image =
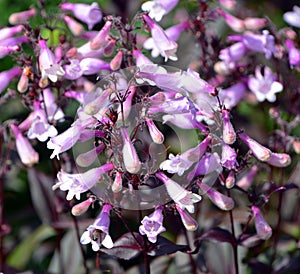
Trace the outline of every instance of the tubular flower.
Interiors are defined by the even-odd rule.
[[[182,209],[180,205],[176,204],[175,205],[177,210],[181,218],[183,224],[188,231],[194,231],[198,228],[198,224],[196,220],[194,220],[186,211]]]
[[[223,126],[223,141],[227,144],[232,144],[235,142],[236,138],[236,134],[232,125],[230,121],[229,115],[229,111],[227,110],[222,110]]]
[[[190,213],[194,213],[194,206],[193,204],[198,202],[202,200],[201,196],[186,190],[174,181],[169,178],[163,173],[162,172],[158,172],[154,175],[164,183],[166,188],[169,195],[174,201],[177,204],[183,209],[187,209]]]
[[[21,69],[18,67],[14,67],[11,69],[6,71],[0,72],[0,94],[4,91],[9,84],[12,79],[20,75],[21,73]]]
[[[36,15],[37,12],[36,11],[34,8],[32,8],[29,10],[20,12],[11,14],[9,18],[9,23],[13,25],[22,24],[26,22],[27,20]]]
[[[17,126],[13,124],[12,123],[11,128],[11,129],[15,136],[16,140],[16,148],[22,163],[25,165],[30,167],[39,162],[39,157],[38,153],[34,150],[27,138],[24,137]]]
[[[113,247],[113,242],[109,233],[110,219],[109,214],[112,207],[110,204],[105,204],[101,212],[97,218],[92,225],[90,225],[87,229],[82,235],[80,239],[80,243],[82,244],[86,244],[91,243],[93,251],[99,251],[101,245],[109,249]]]
[[[255,226],[257,234],[261,239],[265,240],[269,239],[272,235],[272,230],[271,228],[262,215],[259,208],[257,206],[253,205],[251,208],[254,215],[255,221]]]
[[[163,221],[163,217],[162,213],[163,207],[161,206],[157,206],[154,212],[148,216],[145,216],[141,222],[143,224],[139,227],[139,231],[141,235],[146,235],[149,241],[153,243],[157,242],[157,236],[161,233],[167,230],[162,226]]]
[[[57,177],[59,182],[54,185],[53,189],[59,188],[64,191],[68,191],[66,199],[69,200],[73,199],[74,195],[79,201],[80,197],[80,194],[85,192],[92,188],[98,181],[104,173],[108,172],[114,168],[114,166],[112,163],[108,163],[100,167],[91,169],[83,173],[69,174],[63,171],[58,172]]]
[[[222,149],[222,153],[221,162],[222,166],[226,167],[228,169],[236,169],[234,168],[238,166],[237,159],[236,161],[237,156],[235,150],[228,145],[224,143],[223,142]]]

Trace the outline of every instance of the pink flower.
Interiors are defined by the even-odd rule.
[[[95,200],[95,198],[93,197],[89,197],[89,198],[82,202],[72,207],[71,213],[75,216],[79,216],[83,214],[88,210],[90,206]]]
[[[246,92],[246,87],[244,83],[240,82],[236,84],[225,89],[221,89],[219,92],[219,97],[221,101],[224,105],[226,109],[231,109],[237,105],[242,99],[244,96]]]
[[[112,22],[110,21],[106,21],[105,25],[102,28],[98,33],[90,42],[90,49],[92,49],[94,51],[98,50],[101,48],[103,48],[108,44],[109,40],[109,33],[112,26]]]
[[[75,20],[69,16],[67,15],[65,15],[64,18],[63,18],[68,27],[74,36],[78,36],[82,34],[84,30],[83,26]]]
[[[197,230],[198,226],[198,225],[197,221],[192,218],[185,210],[183,210],[181,206],[177,204],[175,204],[177,210],[181,218],[183,224],[185,228],[189,231],[193,231]]]
[[[20,47],[19,45],[5,46],[0,45],[0,58],[3,58],[8,55],[16,52],[20,51]]]
[[[58,172],[57,177],[59,182],[54,185],[53,189],[59,188],[64,191],[68,191],[66,199],[70,201],[74,197],[79,200],[81,194],[89,190],[100,180],[102,175],[107,172],[113,169],[114,165],[111,163],[107,163],[100,167],[91,169],[83,173],[71,174],[67,173],[63,171]]]
[[[13,36],[14,35],[24,30],[24,27],[21,25],[16,25],[18,26],[8,27],[7,27],[0,29],[0,41],[2,41]]]
[[[270,159],[266,162],[269,164],[276,167],[285,167],[291,164],[291,158],[288,154],[284,153],[276,153],[272,152],[271,155]]]
[[[32,8],[29,10],[20,12],[11,14],[9,18],[9,23],[13,25],[22,24],[26,22],[27,20],[36,15],[37,12],[36,11],[34,8]]]
[[[75,4],[68,2],[66,2],[60,5],[61,9],[66,10],[73,12],[74,16],[81,21],[87,24],[90,31],[93,27],[93,26],[102,20],[102,13],[99,7],[98,3],[94,2],[91,5],[78,3],[79,4]]]
[[[256,67],[255,73],[255,77],[250,77],[248,81],[248,86],[251,91],[256,95],[258,101],[262,102],[266,99],[270,102],[275,102],[276,100],[276,96],[275,94],[280,92],[283,90],[283,86],[280,82],[276,81],[276,76],[271,72],[270,68],[266,67],[264,69],[264,74],[261,73],[261,69],[260,67]]]
[[[164,141],[164,136],[159,130],[152,120],[146,117],[146,123],[148,127],[149,132],[153,142],[157,144],[162,144]]]
[[[272,235],[272,230],[271,228],[262,215],[259,208],[257,206],[253,205],[251,208],[254,215],[255,221],[255,226],[257,234],[261,239],[265,240],[269,239]]]
[[[163,217],[162,213],[163,207],[161,206],[157,206],[154,212],[148,216],[145,216],[141,222],[143,224],[139,227],[139,231],[141,235],[146,235],[149,241],[153,243],[157,242],[157,236],[161,233],[167,230],[162,226],[163,221]]]
[[[291,40],[287,40],[285,43],[288,49],[288,53],[290,66],[292,67],[297,66],[295,67],[300,67],[300,50],[295,47],[293,41]]]
[[[16,145],[17,151],[21,160],[23,164],[30,167],[39,162],[39,156],[38,154],[33,148],[27,138],[24,137],[17,126],[13,124],[11,126],[12,131],[14,134],[16,138]]]
[[[224,12],[223,10],[219,9],[217,11],[225,20],[225,21],[229,27],[233,30],[237,32],[241,32],[244,31],[245,27],[243,20],[237,18],[229,14]]]
[[[21,73],[21,69],[19,67],[15,67],[9,70],[0,72],[0,94],[4,91],[11,81],[14,78],[20,75]]]
[[[165,58],[165,62],[169,59],[175,61],[178,59],[176,55],[177,47],[178,47],[176,42],[169,39],[167,35],[162,28],[151,19],[148,15],[144,14],[143,18],[149,26],[153,40],[153,43],[156,47],[161,55]],[[145,42],[144,47],[148,49],[152,48],[152,44],[151,42],[151,46],[146,44]],[[157,56],[152,56],[155,57]]]
[[[153,1],[148,1],[144,3],[143,3],[141,7],[143,11],[145,11],[149,12],[149,17],[157,21],[160,21],[164,15],[165,15],[171,11],[177,4],[180,1],[178,0],[151,0]]]
[[[92,226],[91,224],[87,229],[82,235],[80,239],[80,243],[82,244],[86,244],[91,243],[93,251],[99,251],[101,245],[109,249],[113,247],[113,243],[108,231],[109,230],[110,222],[109,214],[112,207],[111,205],[107,204],[105,204],[101,212],[97,218],[94,222]]]

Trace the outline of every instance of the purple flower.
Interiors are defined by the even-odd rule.
[[[234,200],[231,198],[227,196],[220,193],[204,183],[200,183],[198,184],[201,189],[215,205],[219,207],[220,209],[228,211],[228,210],[232,210],[234,206]]]
[[[147,64],[153,64],[152,61],[151,61],[144,55],[143,55],[141,51],[137,49],[134,49],[133,51],[133,55],[136,61],[136,65],[139,67],[144,65]]]
[[[169,159],[164,161],[160,164],[160,168],[167,171],[168,173],[172,173],[172,174],[176,173],[180,176],[193,165],[193,163],[197,162],[203,155],[206,151],[206,150],[212,139],[210,135],[208,135],[199,145],[184,152],[181,155],[179,154],[175,156],[173,154],[169,154]]]
[[[83,26],[75,20],[69,16],[67,15],[66,14],[63,18],[68,27],[74,36],[78,36],[82,34],[84,30]]]
[[[296,27],[300,28],[300,7],[296,6],[294,6],[293,9],[293,11],[286,12],[283,16],[283,19],[289,24],[295,27]]]
[[[248,86],[251,91],[256,95],[258,101],[262,102],[266,99],[270,102],[275,102],[276,98],[275,94],[282,91],[283,90],[283,86],[280,82],[276,81],[276,76],[271,72],[270,68],[266,67],[264,69],[264,74],[261,73],[261,69],[260,67],[256,67],[255,74],[255,79],[254,77],[250,77],[248,81]]]
[[[196,220],[195,220],[184,210],[183,210],[181,206],[177,204],[175,204],[177,210],[181,218],[183,224],[188,231],[194,231],[198,228],[198,224]]]
[[[247,51],[247,49],[246,45],[242,42],[237,42],[229,47],[221,50],[219,56],[219,58],[225,62],[228,65],[237,61],[244,57]]]
[[[17,126],[13,124],[12,123],[11,128],[13,133],[14,133],[16,140],[16,148],[22,163],[25,165],[30,167],[39,162],[39,156],[38,154],[33,148],[27,138],[24,137]]]
[[[24,30],[24,27],[21,25],[16,25],[18,26],[8,27],[7,27],[0,29],[0,40],[1,42],[8,38],[9,38],[18,33]]]
[[[249,186],[250,187],[253,180],[255,176],[258,171],[258,166],[254,165],[253,165],[250,171],[246,174],[240,179],[239,178],[238,182],[235,184],[245,190],[248,190]]]
[[[68,191],[66,199],[69,200],[73,199],[74,195],[79,201],[80,197],[80,194],[85,192],[92,188],[98,181],[104,173],[109,171],[113,169],[114,165],[111,163],[107,163],[100,167],[91,169],[83,173],[71,174],[67,173],[63,171],[58,172],[57,177],[59,182],[54,185],[53,189],[59,188],[64,191]]]
[[[121,127],[120,129],[123,140],[123,147],[122,151],[123,157],[123,162],[127,171],[131,173],[135,174],[139,172],[141,168],[141,163],[138,156],[136,151],[131,141],[128,133],[126,128],[125,127]]]
[[[4,91],[11,81],[14,78],[20,75],[21,73],[21,69],[19,67],[15,67],[9,70],[0,72],[0,94]]]
[[[19,45],[5,46],[0,45],[0,58],[3,58],[8,55],[16,52],[20,51],[20,47]]]
[[[105,204],[101,212],[93,224],[94,225],[90,225],[87,229],[82,235],[80,239],[80,243],[82,244],[86,244],[91,243],[93,251],[99,251],[101,245],[109,249],[113,247],[113,242],[109,234],[109,230],[110,222],[109,213],[112,207],[111,205],[107,204]]]
[[[159,130],[152,120],[146,117],[147,118],[145,118],[148,129],[153,142],[157,144],[162,144],[164,141],[164,136]]]
[[[246,91],[246,87],[244,83],[240,82],[238,83],[225,89],[221,89],[219,92],[219,97],[221,101],[224,105],[226,109],[231,109],[237,105],[242,99],[243,98]]]
[[[157,206],[154,212],[148,216],[145,216],[141,222],[143,224],[139,227],[139,231],[141,235],[146,235],[149,241],[153,243],[157,242],[157,236],[161,233],[167,230],[162,226],[163,221],[163,217],[162,213],[163,207],[161,206]]]
[[[221,162],[222,166],[226,167],[228,169],[235,169],[238,165],[236,158],[237,156],[235,150],[225,143],[223,143],[222,148],[222,155]]]
[[[54,126],[49,124],[46,115],[45,111],[41,109],[39,101],[35,101],[34,104],[34,111],[32,117],[32,122],[31,126],[28,131],[28,138],[31,139],[37,138],[39,141],[44,142],[50,137],[52,137],[56,136],[58,132]]]
[[[93,28],[93,26],[102,20],[102,13],[99,7],[98,3],[94,2],[90,5],[86,4],[75,4],[68,2],[66,2],[60,5],[61,9],[66,10],[73,12],[74,16],[81,21],[87,24],[89,29],[89,30]]]
[[[245,142],[256,158],[263,162],[268,161],[271,157],[271,151],[267,148],[263,146],[245,134],[246,133],[241,132],[239,135],[240,139]]]
[[[95,200],[95,198],[91,196],[92,197],[90,197],[84,201],[72,207],[71,213],[75,216],[79,216],[83,214],[88,210],[90,206]]]
[[[112,22],[107,20],[105,24],[95,37],[91,40],[89,45],[91,50],[95,51],[105,47],[108,44],[109,40],[109,33],[112,26]]]
[[[236,138],[236,134],[234,129],[230,121],[229,112],[228,110],[224,109],[223,111],[222,109],[223,127],[223,141],[227,144],[232,144],[235,142]]]
[[[287,40],[285,43],[288,49],[288,53],[290,66],[292,67],[297,66],[295,67],[300,67],[300,50],[297,49],[294,45],[293,41],[291,40]]]
[[[233,30],[237,32],[241,32],[244,31],[245,28],[243,20],[237,18],[229,14],[224,12],[223,10],[219,9],[217,11],[225,20],[225,21],[229,27]]]
[[[143,3],[141,7],[143,11],[145,11],[149,12],[149,17],[156,20],[156,21],[160,21],[164,15],[168,14],[177,4],[180,1],[178,0],[151,0],[153,1],[148,1],[144,3]]]
[[[89,75],[96,74],[101,72],[101,70],[110,70],[110,64],[109,64],[102,60],[97,58],[85,58],[81,60],[79,64],[80,66],[81,71],[83,75]]]
[[[22,24],[26,22],[26,21],[37,14],[36,9],[32,8],[30,10],[14,13],[10,15],[9,19],[9,23],[13,25]]]
[[[182,209],[186,209],[191,213],[195,212],[194,211],[194,206],[193,204],[198,202],[202,200],[201,196],[186,190],[174,181],[167,177],[164,173],[160,172],[156,172],[155,176],[164,183],[166,188],[169,195],[175,203],[179,205]]]
[[[269,164],[276,167],[285,167],[291,164],[291,158],[288,154],[284,153],[276,153],[272,152],[271,155],[270,159],[266,162]]]
[[[49,89],[47,88],[42,91],[42,95],[40,99],[40,101],[43,101],[42,108],[44,109],[48,116],[48,120],[50,121],[55,120],[57,121],[62,119],[64,118],[64,114],[61,108],[56,104],[55,99],[53,92]]]
[[[167,35],[162,28],[151,19],[148,15],[144,14],[143,18],[149,26],[153,40],[153,43],[156,47],[161,55],[165,58],[165,62],[169,59],[175,61],[178,59],[176,55],[177,47],[178,47],[176,42],[169,39]],[[148,49],[152,48],[152,44],[151,42],[151,46],[147,44],[147,40],[144,44],[144,47]],[[152,56],[155,57],[157,56]]]
[[[255,226],[257,234],[261,239],[265,240],[269,239],[272,235],[272,230],[271,228],[262,215],[259,208],[257,206],[253,205],[251,208],[254,215],[255,221]]]

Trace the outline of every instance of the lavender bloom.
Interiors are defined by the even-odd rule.
[[[11,14],[9,18],[9,23],[13,25],[22,24],[26,22],[27,20],[36,15],[36,10],[33,8],[32,8],[29,10],[20,12]]]
[[[0,29],[0,40],[1,42],[8,38],[9,38],[18,33],[24,30],[24,27],[21,25],[16,25],[18,26],[11,27],[7,27]]]
[[[175,203],[179,205],[182,209],[186,209],[191,213],[195,212],[194,211],[194,206],[193,204],[198,202],[202,200],[201,196],[186,190],[174,181],[167,177],[164,173],[160,172],[158,172],[154,175],[164,183],[166,188],[169,195]]]
[[[268,19],[266,18],[258,18],[248,17],[244,19],[244,24],[247,29],[252,30],[257,30],[264,27],[268,23]]]
[[[236,134],[234,129],[230,121],[229,115],[229,111],[224,109],[223,111],[222,109],[223,127],[223,141],[227,144],[232,144],[235,142],[236,138]]]
[[[262,75],[260,67],[256,67],[255,74],[255,78],[253,77],[249,78],[248,82],[248,86],[251,91],[256,95],[257,99],[261,102],[265,100],[266,99],[270,102],[275,102],[276,98],[275,94],[282,91],[283,87],[281,83],[277,81],[276,80],[276,76],[271,72],[270,68],[266,67],[264,69],[264,75]]]
[[[234,9],[236,5],[236,1],[234,0],[220,0],[218,1],[220,5],[229,10],[233,10]]]
[[[224,105],[226,109],[231,109],[237,105],[242,99],[243,98],[246,91],[246,87],[244,83],[241,82],[225,89],[221,89],[219,92],[219,97],[221,101]]]
[[[188,231],[194,231],[198,228],[198,224],[197,221],[192,218],[188,213],[183,210],[181,206],[177,204],[175,204],[177,210],[181,218],[183,224]]]
[[[142,4],[141,8],[144,12],[145,11],[149,12],[149,17],[150,17],[156,21],[160,21],[164,15],[168,14],[177,4],[180,1],[178,0],[151,0],[153,1],[148,1]]]
[[[224,12],[223,10],[219,9],[217,11],[225,20],[225,21],[229,27],[233,30],[237,32],[241,32],[244,31],[245,27],[243,20],[237,18],[229,14]]]
[[[28,138],[31,139],[37,138],[38,140],[42,142],[46,141],[49,137],[53,137],[57,135],[58,132],[54,126],[49,124],[46,115],[45,111],[41,109],[39,101],[35,101],[37,102],[34,102],[34,112],[32,116],[32,124],[28,131]]]
[[[15,67],[11,69],[6,71],[0,72],[0,94],[4,91],[11,81],[14,78],[20,75],[21,71],[22,70],[18,67]]]
[[[231,63],[234,63],[244,57],[247,52],[247,48],[245,44],[242,42],[237,42],[229,47],[221,50],[219,56],[220,59],[223,60],[226,64],[230,66]]]
[[[212,139],[210,135],[208,135],[201,143],[194,148],[192,148],[182,153],[181,155],[179,154],[175,156],[173,154],[169,154],[169,159],[164,161],[160,164],[160,168],[167,171],[168,173],[172,173],[172,174],[176,173],[180,176],[187,170],[196,162],[199,161],[205,152]]]
[[[55,55],[51,52],[46,43],[46,40],[40,39],[38,43],[40,47],[39,62],[39,67],[41,71],[42,75],[42,79],[44,79],[48,77],[52,82],[56,82],[58,78],[58,76],[62,76],[64,75],[64,71],[60,65],[56,64]]]
[[[80,60],[78,59],[71,59],[69,64],[65,65],[63,68],[65,72],[64,77],[65,78],[69,80],[75,80],[79,78],[83,75],[83,73],[82,69],[80,65]]]
[[[81,60],[79,64],[83,75],[89,75],[96,74],[101,72],[101,70],[110,70],[110,64],[107,63],[100,59],[96,58],[85,58]]]
[[[249,186],[250,187],[253,180],[255,176],[258,171],[258,166],[254,165],[253,165],[250,171],[241,178],[241,179],[235,184],[245,190],[248,190]]]
[[[65,2],[60,6],[62,10],[68,10],[72,12],[73,12],[74,16],[81,21],[87,24],[90,31],[93,27],[93,26],[102,20],[102,13],[99,7],[98,3],[94,2],[90,5],[86,4],[74,4],[69,2]]]
[[[141,222],[143,224],[139,227],[139,231],[141,235],[146,235],[149,241],[153,243],[157,242],[157,236],[161,233],[167,230],[162,226],[163,221],[163,217],[162,213],[163,207],[161,206],[157,206],[154,212],[148,216],[145,216]]]
[[[237,156],[235,150],[225,143],[223,143],[222,148],[222,155],[221,162],[222,166],[226,167],[228,169],[235,169],[238,165],[236,158]]]
[[[83,173],[71,174],[67,173],[63,171],[58,172],[57,177],[59,182],[54,185],[53,190],[59,188],[64,191],[68,191],[66,199],[70,201],[74,197],[79,200],[80,198],[80,194],[85,192],[92,188],[98,181],[104,173],[109,171],[113,169],[114,165],[112,163],[108,163],[100,167],[91,169]]]
[[[254,215],[255,221],[255,226],[257,234],[261,239],[265,240],[269,239],[272,235],[272,229],[263,217],[261,213],[259,208],[257,206],[253,205],[251,208]]]
[[[234,201],[232,198],[222,194],[204,183],[200,183],[198,184],[202,191],[204,191],[204,192],[213,203],[221,209],[226,211],[231,210],[234,208]]]
[[[0,45],[0,58],[3,58],[8,55],[16,52],[20,51],[20,46],[18,45],[8,46],[4,46]]]
[[[146,117],[145,119],[147,124],[150,135],[154,143],[158,144],[162,144],[164,141],[164,135],[161,133],[152,120]]]
[[[289,62],[291,67],[300,67],[300,50],[297,49],[294,45],[294,44],[292,40],[287,40],[285,43],[289,51],[288,50]]]
[[[268,161],[271,157],[271,151],[267,148],[261,145],[257,142],[248,136],[244,133],[240,132],[239,135],[240,139],[245,142],[256,158],[263,162]]]
[[[111,61],[110,64],[110,68],[113,70],[118,70],[120,68],[122,61],[123,57],[123,53],[120,49],[115,56]]]
[[[109,40],[109,33],[112,26],[112,22],[110,21],[106,21],[105,25],[102,28],[98,33],[90,42],[90,49],[95,50],[93,51],[98,50],[101,48],[103,48],[108,44]]]
[[[296,27],[300,28],[300,7],[296,6],[294,6],[293,9],[293,11],[287,12],[283,15],[283,19],[289,24],[295,27]]]
[[[152,61],[151,61],[144,55],[143,55],[141,51],[137,49],[134,49],[133,52],[133,56],[134,56],[136,60],[136,64],[138,67],[142,66],[146,64],[153,64]]]
[[[27,138],[24,137],[17,126],[13,124],[11,126],[12,131],[14,134],[16,138],[16,148],[22,163],[25,165],[30,167],[39,162],[39,156],[38,154],[33,148]]]
[[[76,161],[77,164],[82,167],[87,167],[91,165],[95,160],[100,152],[104,150],[105,149],[105,145],[103,144],[99,144],[101,145],[96,146],[90,150],[77,156]]]
[[[0,46],[6,47],[5,46],[9,47],[10,46],[14,46],[19,45],[23,43],[28,43],[29,41],[28,37],[24,36],[20,36],[16,37],[12,37],[2,40],[0,40]]]
[[[273,153],[272,151],[270,159],[266,162],[269,164],[276,167],[285,167],[291,164],[291,158],[288,154],[284,153]]]
[[[273,53],[274,55],[277,51],[275,47],[274,37],[268,33],[270,32],[266,30],[263,30],[261,35],[259,34],[251,34],[251,33],[243,35],[243,39],[242,40],[246,47],[251,50],[254,51],[264,53],[265,53],[265,58],[270,59]]]
[[[82,25],[72,18],[70,16],[66,15],[65,14],[64,18],[63,18],[68,27],[74,36],[79,36],[83,33],[84,29]]]
[[[131,141],[128,133],[126,128],[125,127],[121,127],[120,129],[123,140],[123,148],[122,152],[123,156],[123,160],[125,167],[128,172],[133,173],[133,174],[138,173],[141,168],[141,163],[139,159],[136,151]]]
[[[110,222],[109,213],[112,207],[111,205],[107,204],[105,204],[101,212],[93,224],[94,225],[90,225],[87,229],[82,235],[80,239],[80,243],[82,244],[86,244],[91,243],[93,251],[99,251],[101,245],[109,249],[113,247],[113,243],[108,230],[109,230]]]
[[[176,42],[169,39],[167,35],[161,27],[152,20],[149,16],[144,14],[143,18],[146,22],[150,28],[153,41],[159,52],[165,59],[165,63],[168,59],[168,58],[174,61],[178,59],[176,55],[177,47],[178,47]],[[145,48],[149,49],[152,48],[148,46],[146,42],[145,41],[144,46]],[[157,56],[152,56],[155,57]]]
[[[63,119],[64,115],[64,114],[61,108],[56,104],[55,99],[53,92],[49,89],[48,88],[43,90],[42,95],[40,99],[40,101],[43,101],[42,107],[47,113],[49,122],[50,121],[55,120],[57,121]]]

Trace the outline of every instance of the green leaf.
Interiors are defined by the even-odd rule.
[[[7,259],[7,264],[11,266],[19,269],[23,269],[28,263],[32,256],[32,254],[36,249],[39,244],[50,237],[55,236],[56,234],[55,230],[49,226],[43,225],[42,225],[36,229],[33,233],[28,236],[11,252]]]

